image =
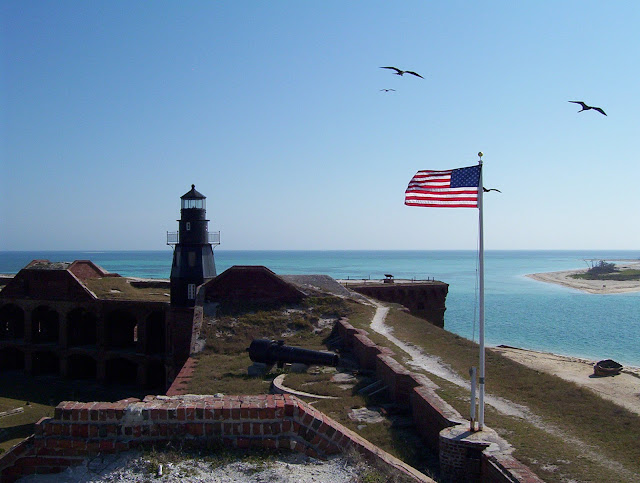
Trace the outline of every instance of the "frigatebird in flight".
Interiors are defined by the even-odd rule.
[[[394,74],[401,76],[403,76],[405,73],[413,75],[425,79],[421,75],[415,72],[402,70],[395,67],[389,66],[385,67],[379,67],[381,68],[395,70]]]
[[[484,187],[483,188],[483,192],[485,192],[496,191],[501,193],[502,192],[498,189],[493,188],[489,189],[488,189]]]
[[[395,89],[385,88],[386,89],[382,89],[379,91],[390,92],[392,91],[395,92]]]
[[[582,108],[579,112],[592,109],[597,111],[606,116],[608,115],[601,108],[597,107],[589,106],[583,102],[581,101],[567,101],[569,102],[579,104],[583,107]]]

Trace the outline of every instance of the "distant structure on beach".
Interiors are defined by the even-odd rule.
[[[196,290],[203,282],[216,278],[216,270],[212,247],[220,244],[220,232],[209,232],[206,216],[206,197],[197,191],[192,183],[190,191],[181,196],[181,218],[179,222],[179,232],[167,232],[167,244],[174,246],[173,260],[170,278],[171,294],[171,304],[175,306],[193,307],[195,303]]]

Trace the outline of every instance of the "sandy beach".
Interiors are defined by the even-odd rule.
[[[640,368],[630,367],[624,367],[622,372],[616,376],[598,377],[593,375],[593,366],[596,361],[579,358],[506,346],[499,346],[488,349],[499,353],[519,363],[534,369],[546,372],[590,389],[602,397],[628,409],[640,416]]]
[[[592,280],[576,279],[571,277],[572,274],[584,273],[588,270],[586,268],[573,270],[553,272],[528,274],[526,276],[539,281],[557,284],[571,288],[594,294],[610,294],[640,291],[640,280],[632,281],[610,281]],[[619,263],[617,261],[613,261],[618,269],[640,269],[640,262],[635,262],[627,261]]]

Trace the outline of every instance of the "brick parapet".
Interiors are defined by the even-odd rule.
[[[308,404],[290,395],[224,396],[220,397],[185,395],[176,397],[160,396],[148,396],[142,401],[134,398],[116,402],[84,402],[64,401],[55,408],[54,417],[41,419],[36,425],[35,435],[22,447],[17,447],[5,456],[7,465],[0,467],[2,481],[11,481],[12,475],[51,471],[81,462],[84,457],[99,453],[113,453],[129,450],[143,445],[178,439],[191,441],[197,444],[212,440],[220,441],[226,446],[238,448],[264,448],[293,450],[315,457],[325,457],[352,448],[367,457],[384,463],[420,481],[431,481],[419,472],[386,453]]]

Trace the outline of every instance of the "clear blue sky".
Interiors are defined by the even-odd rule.
[[[409,1],[405,2],[195,1],[14,1],[1,2],[0,250],[164,249],[167,231],[176,231],[180,197],[194,184],[206,197],[211,231],[222,231],[222,249],[474,249],[477,243],[477,210],[412,208],[403,205],[406,184],[418,169],[445,169],[476,164],[478,151],[484,151],[484,185],[501,189],[485,196],[485,245],[487,249],[640,249],[639,150],[640,2],[564,1],[513,2]],[[609,116],[583,111],[567,100],[581,100],[604,109]],[[425,77],[398,76],[378,67],[391,65],[418,72]]]

